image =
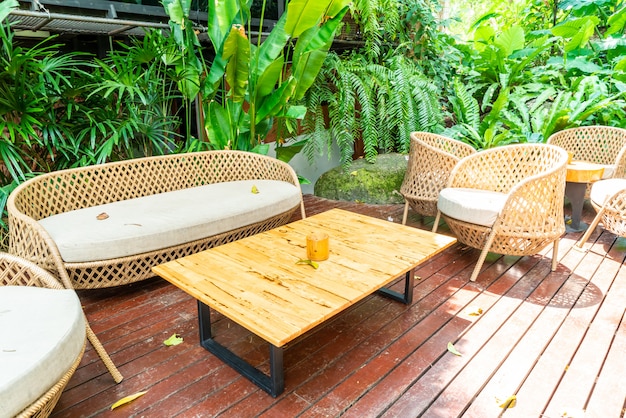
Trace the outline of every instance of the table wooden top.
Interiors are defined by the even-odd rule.
[[[154,272],[197,299],[274,345],[280,347],[413,269],[421,263],[455,243],[455,238],[338,209],[332,210],[230,243],[154,267]],[[306,259],[306,235],[313,232],[326,232],[330,237],[330,258],[320,262],[317,269],[307,264],[298,264],[299,260]]]
[[[566,181],[578,183],[590,183],[601,179],[604,172],[604,166],[594,163],[582,161],[571,161],[567,166]]]

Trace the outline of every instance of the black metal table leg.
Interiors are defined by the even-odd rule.
[[[200,336],[200,343],[203,347],[237,371],[274,397],[276,397],[284,391],[283,349],[268,343],[270,347],[270,374],[269,376],[259,370],[213,339],[211,331],[210,308],[199,300],[198,303],[199,328]]]
[[[388,288],[382,288],[378,290],[378,293],[397,301],[402,302],[408,305],[412,303],[413,298],[412,279],[414,271],[415,270],[411,270],[405,274],[405,281],[404,292],[403,294],[392,290]]]

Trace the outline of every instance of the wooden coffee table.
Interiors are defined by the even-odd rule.
[[[274,397],[284,391],[283,346],[376,291],[408,304],[412,303],[413,271],[418,265],[456,242],[454,238],[338,209],[334,209],[271,230],[154,267],[153,271],[198,300],[200,344]],[[270,353],[270,376],[251,365],[215,340],[211,332],[210,308],[224,315],[269,343]],[[298,264],[299,260],[306,258],[306,235],[313,232],[326,232],[330,237],[330,256],[328,260],[319,262],[317,269],[308,264]],[[404,275],[404,293],[395,292],[384,287]]]

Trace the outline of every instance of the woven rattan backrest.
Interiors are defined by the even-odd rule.
[[[404,194],[436,197],[441,189],[447,184],[449,175],[456,163],[462,158],[477,151],[469,145],[440,135],[424,132],[412,132],[411,136],[409,160],[401,190]]]
[[[449,187],[463,187],[508,193],[511,189],[523,180],[551,172],[563,167],[567,160],[567,156],[560,147],[544,144],[516,144],[489,149],[469,156],[463,159],[456,165],[450,178]]]
[[[411,141],[420,141],[424,144],[431,147],[432,151],[438,153],[446,153],[456,157],[457,160],[476,152],[474,148],[467,144],[441,135],[425,132],[413,132],[411,135]]]
[[[616,164],[619,154],[624,152],[626,144],[626,129],[604,126],[589,126],[566,129],[555,133],[548,138],[547,143],[559,146],[572,153],[573,160],[586,161],[600,164],[609,165]]]
[[[33,263],[7,253],[0,253],[0,286],[6,285],[23,286],[34,286],[58,289],[63,289],[63,286],[53,277],[49,273]]]
[[[54,172],[41,175],[22,184],[14,192],[12,197],[18,210],[37,220],[56,214],[87,207],[207,184],[237,180],[270,178],[293,182],[293,177],[286,165],[276,164],[276,160],[266,156],[238,151],[209,151],[204,152],[142,158]]]

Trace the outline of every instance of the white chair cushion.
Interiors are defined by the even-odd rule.
[[[0,286],[0,417],[13,417],[44,394],[64,376],[79,356],[85,343],[86,327],[83,313],[79,299],[73,290],[61,290],[22,286]]]
[[[441,213],[455,219],[479,225],[488,226],[492,226],[500,212],[506,203],[507,195],[503,193],[476,189],[458,188],[444,188],[439,195],[437,206]]]
[[[247,180],[213,184],[121,201],[54,215],[39,221],[56,243],[65,262],[89,262],[124,257],[161,249],[208,237],[259,222],[289,210],[300,204],[301,192],[295,185],[286,182],[273,180]],[[98,220],[98,214],[107,213],[108,219]],[[259,193],[251,192],[254,185]]]
[[[613,179],[600,180],[592,184],[589,198],[592,202],[598,206],[603,206],[606,199],[621,190],[626,189],[626,179],[617,178]]]
[[[602,165],[602,166],[604,169],[602,177],[602,179],[607,179],[612,178],[615,170],[615,165]]]

